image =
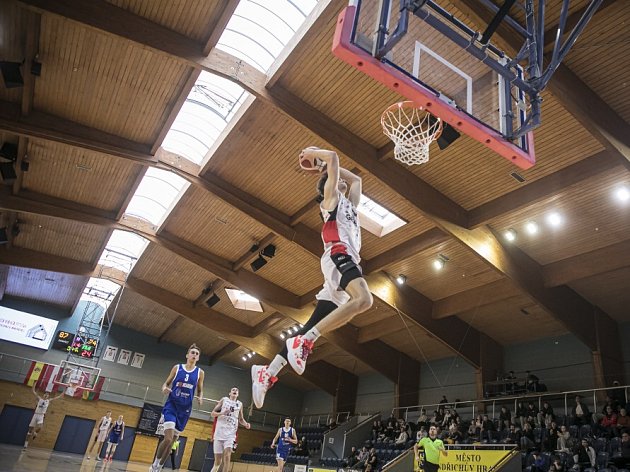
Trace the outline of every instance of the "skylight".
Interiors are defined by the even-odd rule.
[[[121,287],[117,283],[104,279],[91,277],[86,286],[80,299],[90,301],[102,306],[107,309],[120,289]]]
[[[149,168],[129,203],[125,214],[137,217],[147,221],[154,225],[156,228],[160,226],[179,198],[188,187],[189,183],[182,178],[171,172],[152,168]]]
[[[362,218],[360,218],[361,226],[378,237],[382,237],[399,228],[408,223],[403,220],[376,202],[365,195],[361,195],[361,199],[357,209]]]
[[[138,235],[131,232],[119,230],[114,230],[99,261],[99,265],[111,267],[122,271],[128,274],[148,245],[148,240]]]
[[[200,164],[222,131],[249,95],[245,90],[238,85],[228,80],[204,71],[200,75],[164,140],[162,147],[183,157],[196,164]]]
[[[217,44],[217,48],[225,51],[243,60],[263,72],[267,72],[275,60],[316,5],[317,0],[241,0],[226,27]]]
[[[236,289],[226,289],[225,290],[232,303],[235,308],[240,309],[259,312],[263,312],[263,309],[259,301],[259,300],[244,292],[240,290]]]

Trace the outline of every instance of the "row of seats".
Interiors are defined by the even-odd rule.
[[[565,468],[565,470],[571,469],[575,465],[573,453],[557,452],[553,453],[547,452],[542,452],[541,457],[544,461],[543,469],[547,471],[550,467],[554,458],[558,458]],[[610,468],[611,469],[616,469],[611,462],[611,458],[621,455],[617,453],[613,455],[607,452],[598,452],[596,458],[596,469],[599,470]],[[535,459],[533,453],[521,453],[522,465],[523,470],[529,472]]]

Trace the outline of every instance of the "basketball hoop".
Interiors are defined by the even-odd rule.
[[[394,158],[408,165],[427,163],[429,159],[429,145],[439,137],[442,131],[442,120],[432,115],[422,107],[411,101],[403,101],[392,105],[385,110],[380,118],[384,133],[394,142]]]

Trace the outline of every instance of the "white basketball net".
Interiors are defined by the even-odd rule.
[[[442,131],[442,123],[441,119],[433,116],[423,108],[410,101],[404,101],[391,106],[384,111],[381,117],[383,131],[394,143],[394,158],[408,165],[427,163],[429,159],[429,144],[439,137]]]

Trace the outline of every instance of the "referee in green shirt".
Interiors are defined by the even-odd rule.
[[[432,425],[429,430],[429,436],[423,438],[414,445],[415,462],[419,462],[419,449],[424,448],[424,466],[423,468],[424,472],[437,472],[439,468],[439,458],[440,452],[446,456],[447,452],[444,446],[443,441],[437,438],[437,426]]]

